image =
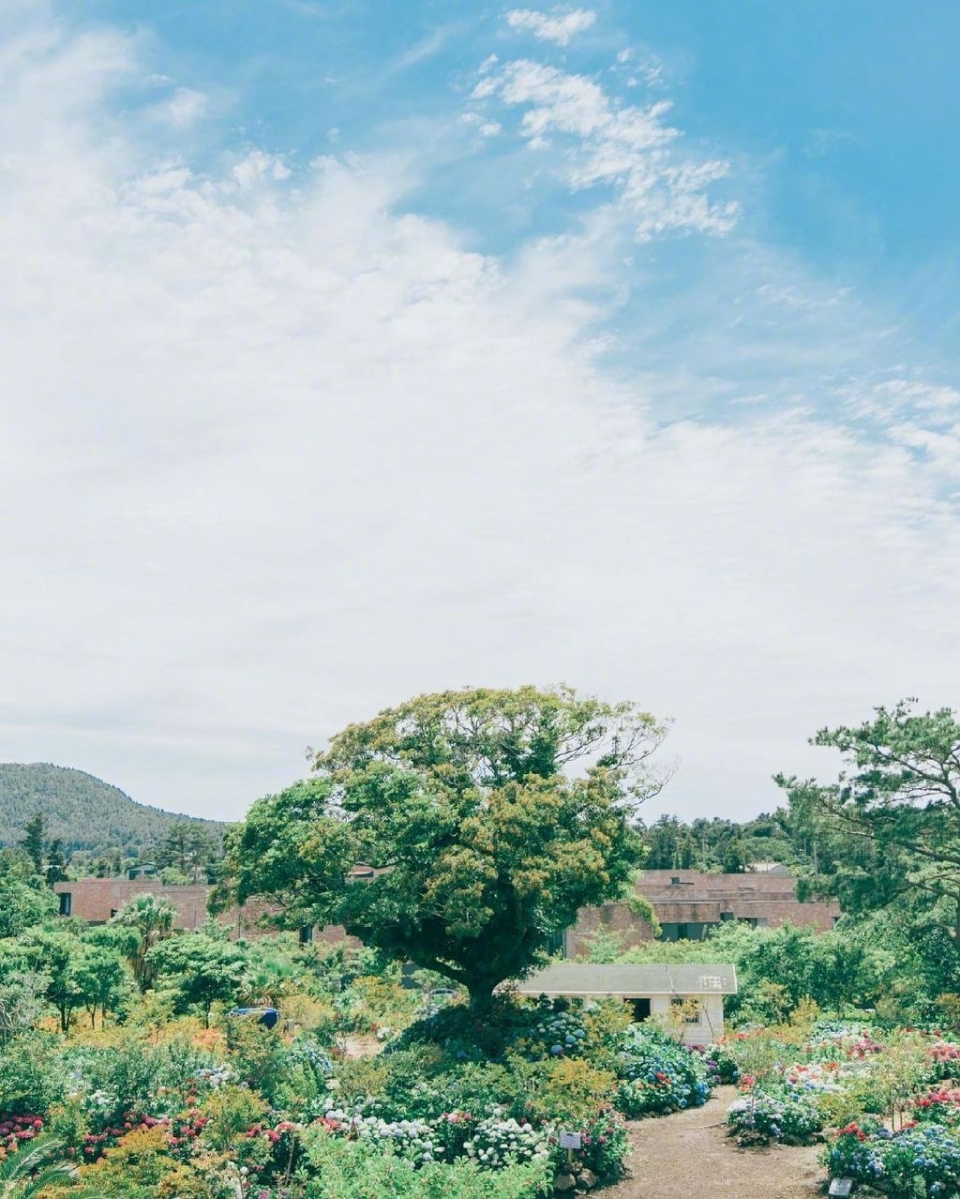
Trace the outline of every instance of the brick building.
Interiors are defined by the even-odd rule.
[[[813,926],[822,932],[832,928],[841,914],[835,901],[799,901],[796,894],[797,880],[791,876],[767,871],[730,874],[715,874],[679,869],[644,871],[637,885],[637,891],[650,901],[661,925],[663,940],[701,939],[707,930],[725,921],[740,920],[757,927],[777,927],[788,923],[797,926]],[[618,934],[624,949],[653,938],[653,930],[647,921],[634,915],[625,904],[611,902],[601,906],[581,909],[576,924],[565,934],[564,955],[573,958],[587,952],[589,935],[600,931]]]
[[[55,883],[54,890],[59,897],[60,915],[77,917],[92,924],[104,924],[136,896],[150,894],[170,902],[176,910],[175,928],[193,930],[201,928],[208,918],[207,903],[212,887],[204,884],[166,885],[156,878],[139,877],[134,879],[124,878],[88,878]],[[249,939],[265,935],[274,930],[260,924],[261,917],[275,909],[260,901],[252,900],[242,906],[229,909],[216,918],[222,923],[231,927],[234,937]],[[301,940],[311,940],[313,930],[303,930]]]

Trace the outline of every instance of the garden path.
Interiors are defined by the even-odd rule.
[[[705,1106],[661,1118],[630,1122],[633,1155],[630,1160],[632,1175],[616,1186],[602,1192],[604,1199],[799,1199],[815,1199],[823,1196],[824,1169],[818,1165],[819,1146],[803,1147],[774,1146],[768,1149],[741,1149],[725,1135],[725,1111],[737,1094],[734,1087],[719,1087]]]

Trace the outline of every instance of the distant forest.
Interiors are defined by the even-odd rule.
[[[206,828],[218,843],[225,827],[223,823],[180,815],[138,803],[118,788],[82,771],[44,763],[30,764],[0,764],[0,847],[14,847],[23,841],[28,823],[37,814],[43,815],[46,837],[60,841],[67,856],[80,852],[94,856],[120,852],[125,859],[138,858],[163,842],[174,826],[187,822]]]
[[[185,816],[138,803],[116,787],[82,771],[48,764],[0,764],[0,848],[22,846],[30,819],[41,814],[47,842],[60,842],[67,862],[82,873],[118,873],[136,861],[160,859],[188,871],[186,846],[176,847],[194,827],[215,858],[225,827],[224,823]],[[809,863],[809,841],[788,810],[780,809],[742,824],[722,818],[699,818],[689,823],[667,814],[648,824],[637,824],[647,847],[645,869],[697,869],[711,871],[740,872],[759,862],[781,862],[802,867]]]
[[[694,869],[734,873],[741,872],[758,863],[782,863],[799,866],[807,865],[811,854],[810,834],[788,810],[780,809],[741,824],[722,818],[698,818],[688,824],[673,816],[664,815],[650,825],[638,825],[647,847],[647,855],[643,864],[645,869]]]

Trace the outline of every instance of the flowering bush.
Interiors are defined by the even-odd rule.
[[[895,1134],[882,1127],[869,1134],[854,1123],[841,1130],[824,1159],[831,1177],[848,1177],[894,1196],[913,1196],[919,1193],[931,1199],[946,1199],[960,1194],[960,1132],[933,1124],[909,1127]]]
[[[580,1054],[587,1035],[581,1015],[573,1011],[555,1009],[551,1003],[542,1006],[543,1016],[527,1033],[516,1041],[514,1048],[529,1061],[540,1060],[548,1056],[559,1057]]]
[[[44,1122],[40,1117],[33,1115],[9,1115],[0,1117],[0,1162],[16,1151],[25,1143],[39,1135],[43,1128]]]
[[[932,1091],[913,1100],[911,1113],[914,1120],[925,1123],[932,1122],[951,1127],[960,1127],[960,1090],[955,1089],[941,1090]]]
[[[420,1166],[427,1162],[444,1159],[446,1150],[442,1140],[434,1135],[434,1130],[429,1122],[421,1120],[386,1121],[376,1116],[365,1116],[357,1119],[353,1124],[353,1133],[360,1139],[367,1140]]]
[[[634,1026],[623,1040],[620,1055],[620,1081],[615,1094],[615,1106],[627,1116],[634,1118],[702,1105],[711,1094],[706,1065],[703,1058],[654,1029]]]
[[[572,1152],[573,1161],[579,1167],[588,1169],[594,1173],[601,1184],[612,1183],[621,1178],[625,1171],[625,1159],[629,1151],[629,1138],[623,1117],[611,1107],[606,1107],[595,1117],[579,1126],[581,1134],[581,1148]],[[558,1129],[555,1125],[548,1138],[554,1170],[559,1171],[566,1168],[568,1160],[567,1149],[560,1149]]]
[[[931,1081],[940,1081],[960,1076],[960,1044],[937,1039],[930,1047],[929,1051],[933,1066],[932,1072],[933,1076]]]
[[[82,1137],[82,1160],[86,1162],[95,1162],[109,1149],[116,1147],[125,1136],[132,1132],[147,1132],[158,1128],[164,1129],[170,1121],[165,1117],[157,1118],[153,1116],[129,1113],[116,1122],[98,1125],[99,1131],[90,1131]]]
[[[772,1141],[780,1141],[795,1144],[807,1142],[822,1128],[822,1120],[814,1099],[786,1088],[769,1089],[757,1086],[732,1104],[727,1113],[727,1123],[731,1132],[736,1135],[741,1144],[766,1144]]]
[[[740,1068],[735,1058],[725,1045],[715,1043],[710,1045],[693,1047],[703,1058],[707,1073],[707,1078],[710,1086],[736,1084],[740,1079]]]
[[[549,1159],[549,1139],[546,1133],[534,1129],[529,1123],[520,1123],[511,1117],[507,1119],[494,1115],[478,1122],[471,1138],[464,1145],[465,1155],[483,1169],[496,1169],[529,1162],[541,1162]]]

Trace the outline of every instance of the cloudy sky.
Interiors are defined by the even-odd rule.
[[[418,692],[465,685],[568,684],[672,718],[673,781],[647,811],[746,818],[777,805],[774,770],[829,773],[835,764],[805,741],[821,725],[865,719],[873,706],[913,694],[924,707],[958,704],[960,585],[960,169],[956,68],[960,10],[953,0],[802,0],[787,6],[756,0],[619,0],[540,10],[454,0],[4,0],[0,7],[0,672],[0,759],[75,765],[165,808],[229,819],[305,772],[304,752],[347,723]]]

